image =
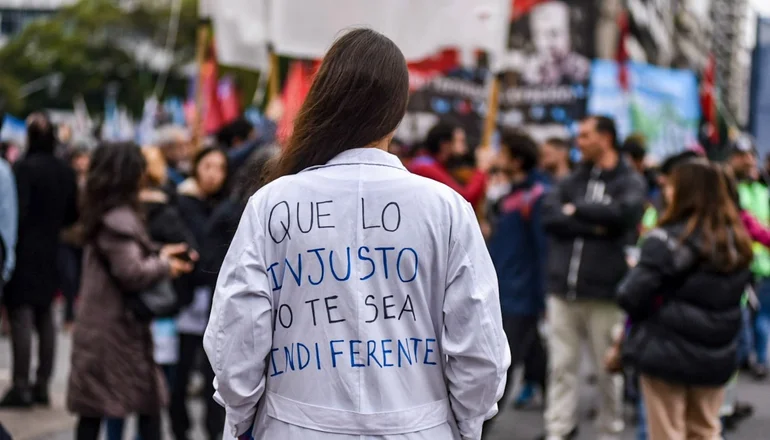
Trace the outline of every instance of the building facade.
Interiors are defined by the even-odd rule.
[[[55,13],[59,8],[75,3],[78,0],[0,0],[0,46],[4,45],[8,39],[21,32],[27,24],[35,20],[48,17]]]

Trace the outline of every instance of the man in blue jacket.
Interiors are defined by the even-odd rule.
[[[511,364],[508,383],[511,390],[512,374],[517,365],[525,363],[525,390],[531,390],[535,384],[543,391],[545,384],[546,356],[539,332],[539,322],[545,308],[545,278],[547,242],[541,219],[541,208],[543,196],[547,189],[547,178],[536,170],[539,157],[537,144],[527,135],[517,132],[504,132],[501,139],[501,149],[490,172],[490,185],[488,193],[489,210],[488,214],[491,230],[489,250],[498,275],[504,326],[511,349]],[[525,399],[517,399],[522,404]]]
[[[17,238],[18,216],[17,191],[13,172],[9,164],[0,156],[0,304],[2,298],[3,288],[4,284],[9,281],[13,270],[15,266],[15,246]],[[4,116],[0,111],[0,128],[2,128]]]

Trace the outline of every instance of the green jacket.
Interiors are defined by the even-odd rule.
[[[765,185],[760,182],[755,182],[746,181],[738,183],[738,191],[740,200],[741,208],[751,213],[754,217],[765,225],[770,225],[770,193]],[[762,245],[755,242],[753,246],[754,258],[751,269],[755,276],[764,277],[770,277],[770,251]]]

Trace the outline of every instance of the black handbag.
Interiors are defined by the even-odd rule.
[[[162,318],[175,316],[179,312],[180,308],[179,299],[169,276],[147,288],[138,292],[123,292],[124,303],[128,311],[139,321],[148,322],[158,318]],[[95,254],[105,269],[116,288],[123,290],[120,286],[120,282],[112,272],[108,259],[103,255],[94,243],[93,248]]]
[[[139,321],[150,321],[157,318],[162,318],[175,316],[179,311],[179,303],[177,294],[173,287],[170,279],[168,278],[162,280],[150,287],[135,294],[124,294],[124,301],[126,306]]]

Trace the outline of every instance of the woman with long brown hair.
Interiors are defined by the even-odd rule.
[[[73,332],[71,366],[67,399],[67,408],[79,417],[75,438],[79,440],[98,440],[102,419],[120,419],[138,413],[139,431],[143,440],[161,440],[161,411],[167,400],[167,389],[153,356],[153,346],[150,324],[135,313],[129,305],[142,291],[165,279],[176,278],[192,270],[192,263],[181,256],[189,251],[186,244],[170,244],[160,247],[151,241],[140,205],[139,193],[146,163],[138,147],[129,143],[100,145],[94,152],[85,187],[82,222],[84,229],[84,256],[79,308]]]
[[[719,169],[704,159],[692,159],[677,165],[663,190],[667,201],[667,208],[659,223],[644,239],[639,262],[627,275],[618,289],[618,299],[634,324],[624,347],[624,361],[636,367],[641,372],[641,386],[648,419],[648,431],[650,440],[674,440],[691,438],[718,439],[720,435],[719,410],[723,400],[724,387],[738,367],[738,337],[741,327],[741,298],[750,280],[749,266],[752,260],[751,241]]]
[[[502,324],[496,275],[471,206],[447,186],[410,174],[397,158],[386,151],[405,112],[408,96],[408,73],[403,55],[392,41],[373,30],[361,29],[347,33],[334,43],[322,63],[296,121],[293,135],[271,169],[271,181],[251,197],[219,274],[204,345],[216,376],[216,399],[227,408],[227,431],[235,436],[275,439],[341,440],[359,437],[406,440],[479,439],[484,420],[493,416],[504,387],[510,356]]]

